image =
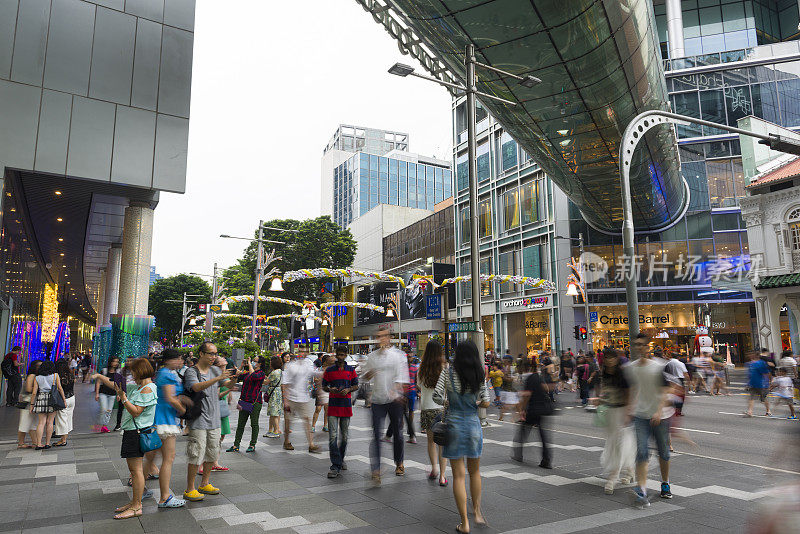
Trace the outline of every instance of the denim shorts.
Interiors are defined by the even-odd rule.
[[[648,461],[649,457],[649,449],[648,445],[650,436],[655,439],[659,457],[666,462],[670,459],[669,442],[669,433],[670,423],[669,419],[662,419],[658,425],[652,425],[651,420],[646,418],[634,417],[633,421],[636,439],[636,462],[640,463]]]

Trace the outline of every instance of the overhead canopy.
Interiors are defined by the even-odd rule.
[[[510,79],[479,69],[478,90],[519,103],[513,106],[485,98],[481,102],[581,210],[588,223],[601,231],[620,233],[622,217],[618,166],[619,144],[627,124],[640,112],[655,109],[668,110],[668,100],[650,0],[387,0],[455,75],[465,78],[464,51],[468,42],[476,45],[478,61],[518,74],[533,74],[543,82],[529,89]],[[677,146],[670,126],[663,125],[650,130],[639,145],[630,173],[636,231],[658,231],[676,223],[688,207],[688,191],[680,174]]]

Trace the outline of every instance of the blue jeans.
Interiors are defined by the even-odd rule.
[[[329,451],[331,462],[331,470],[341,471],[347,446],[350,417],[329,416],[328,417],[329,443]]]
[[[665,461],[669,461],[670,457],[669,444],[669,419],[662,419],[658,425],[652,425],[649,418],[634,417],[633,421],[636,438],[636,463],[640,463],[647,462],[649,458],[649,449],[648,447],[650,435],[655,439],[659,457]]]
[[[116,395],[108,395],[103,393],[99,393],[100,414],[99,412],[100,426],[107,426],[110,420],[116,398]]]
[[[383,436],[384,420],[388,414],[390,422],[390,428],[392,432],[393,444],[393,455],[395,464],[399,465],[403,463],[404,448],[402,420],[404,411],[404,403],[397,401],[384,404],[377,404],[373,403],[371,407],[373,430],[373,439],[370,449],[371,470],[375,472],[380,470],[380,443]]]

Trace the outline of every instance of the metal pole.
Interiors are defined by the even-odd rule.
[[[584,246],[583,233],[579,233],[580,267],[581,265],[581,278],[583,282],[584,296],[584,307],[587,332],[587,341],[586,346],[587,350],[591,350],[593,346],[591,321],[589,319],[588,289],[588,285],[586,281],[584,269]]]
[[[480,356],[484,356],[484,333],[482,327],[481,303],[480,262],[479,254],[478,229],[477,196],[478,196],[476,158],[476,82],[475,65],[476,61],[474,45],[470,44],[466,47],[465,61],[466,71],[466,100],[468,139],[468,167],[469,189],[469,203],[471,227],[470,232],[470,263],[472,298],[472,318],[476,326],[473,338]]]
[[[258,299],[261,287],[262,268],[263,246],[262,236],[263,234],[263,220],[260,220],[258,229],[257,252],[257,259],[255,273],[254,297],[252,318],[251,341],[255,341],[257,314],[258,314]]]
[[[620,173],[623,210],[623,226],[622,230],[623,244],[623,264],[627,261],[630,272],[623,273],[625,285],[629,336],[629,347],[632,347],[633,340],[639,333],[639,308],[637,291],[636,264],[634,241],[634,228],[632,202],[629,177],[627,172]]]
[[[186,308],[186,299],[187,295],[185,291],[183,295],[182,308],[181,328],[180,335],[180,346],[183,347],[184,337],[184,327],[186,320],[187,311]]]
[[[396,309],[398,325],[398,348],[402,349],[402,329],[401,318],[400,303],[401,293],[400,295],[401,289],[398,283],[398,288],[396,293],[397,295],[397,302]]]
[[[216,305],[217,301],[217,263],[214,263],[214,266],[212,282],[212,296],[211,303]],[[209,308],[206,313],[205,328],[205,332],[210,335],[213,329],[213,314]]]

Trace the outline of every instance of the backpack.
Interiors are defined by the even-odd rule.
[[[186,386],[186,374],[193,370],[196,375],[198,383],[200,381],[199,372],[196,368],[193,367],[186,370],[183,379],[184,391],[178,396],[184,396],[191,400],[193,404],[183,413],[178,417],[186,421],[191,421],[198,418],[202,413],[202,405],[201,401],[206,397],[206,391],[195,391]]]
[[[11,376],[13,372],[12,368],[14,367],[12,360],[9,358],[5,358],[0,365],[0,369],[5,377]]]
[[[583,364],[579,367],[583,368],[581,370],[580,379],[584,381],[588,381],[590,374],[590,366],[587,364]]]

